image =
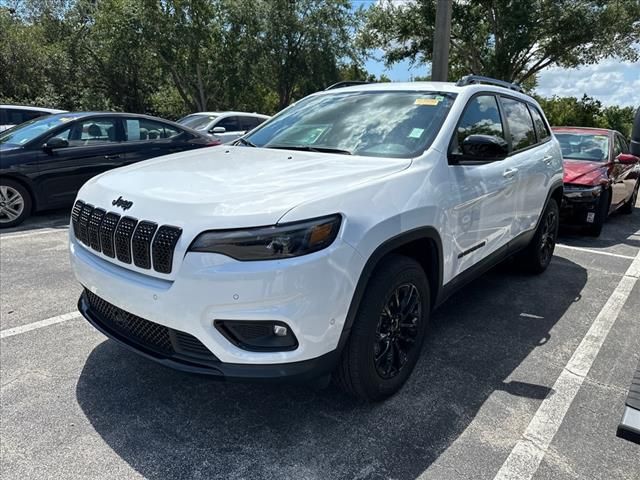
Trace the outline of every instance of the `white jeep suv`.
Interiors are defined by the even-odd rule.
[[[332,89],[308,96],[278,114],[232,146],[178,153],[105,173],[90,180],[80,191],[72,213],[70,252],[75,275],[85,289],[79,301],[80,312],[101,332],[152,360],[178,369],[232,379],[310,379],[334,373],[335,380],[352,395],[371,401],[383,399],[400,389],[418,360],[431,312],[458,287],[516,252],[522,265],[536,274],[545,270],[552,257],[558,229],[558,209],[562,196],[562,161],[560,149],[538,104],[514,85],[474,76],[457,82],[371,84]]]

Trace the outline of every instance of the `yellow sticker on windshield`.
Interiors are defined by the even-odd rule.
[[[430,106],[437,106],[439,102],[439,100],[434,98],[417,98],[414,103],[415,105]]]

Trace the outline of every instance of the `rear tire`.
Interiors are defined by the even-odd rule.
[[[559,226],[559,208],[555,199],[551,198],[548,203],[540,219],[540,221],[533,238],[529,244],[518,256],[522,267],[530,273],[539,274],[545,271],[551,261],[556,244]]]
[[[627,202],[620,208],[620,212],[625,214],[629,214],[633,213],[634,208],[638,198],[638,194],[640,187],[640,180],[637,180],[631,197],[628,202]]]
[[[32,200],[30,194],[21,184],[10,179],[2,178],[0,181],[0,228],[9,228],[20,224],[30,215],[32,206]]]
[[[411,258],[393,254],[382,260],[370,279],[356,315],[348,342],[344,348],[340,362],[334,374],[334,379],[338,386],[353,397],[369,402],[380,401],[394,394],[402,387],[417,363],[426,334],[430,304],[430,293],[428,280],[420,264]]]
[[[595,215],[593,223],[587,225],[586,230],[587,234],[594,237],[599,237],[603,228],[605,222],[608,216],[610,203],[610,197],[611,193],[609,189],[604,189],[600,196],[598,204],[596,207]]]

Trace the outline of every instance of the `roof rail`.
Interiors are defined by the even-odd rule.
[[[349,80],[351,81],[341,81],[336,83],[329,86],[324,89],[325,91],[340,88],[358,85],[367,84],[372,82],[364,81],[357,81],[353,80],[353,81]]]
[[[457,81],[456,86],[467,86],[473,84],[477,84],[481,83],[499,86],[520,92],[524,92],[522,88],[518,83],[512,83],[488,77],[476,75],[468,75],[463,77]]]

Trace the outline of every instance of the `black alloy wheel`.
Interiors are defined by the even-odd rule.
[[[373,352],[375,368],[382,379],[389,379],[395,377],[405,366],[412,350],[415,346],[418,333],[418,323],[422,315],[422,301],[417,287],[412,283],[406,283],[397,287],[387,299],[379,318],[376,330],[376,335]]]

